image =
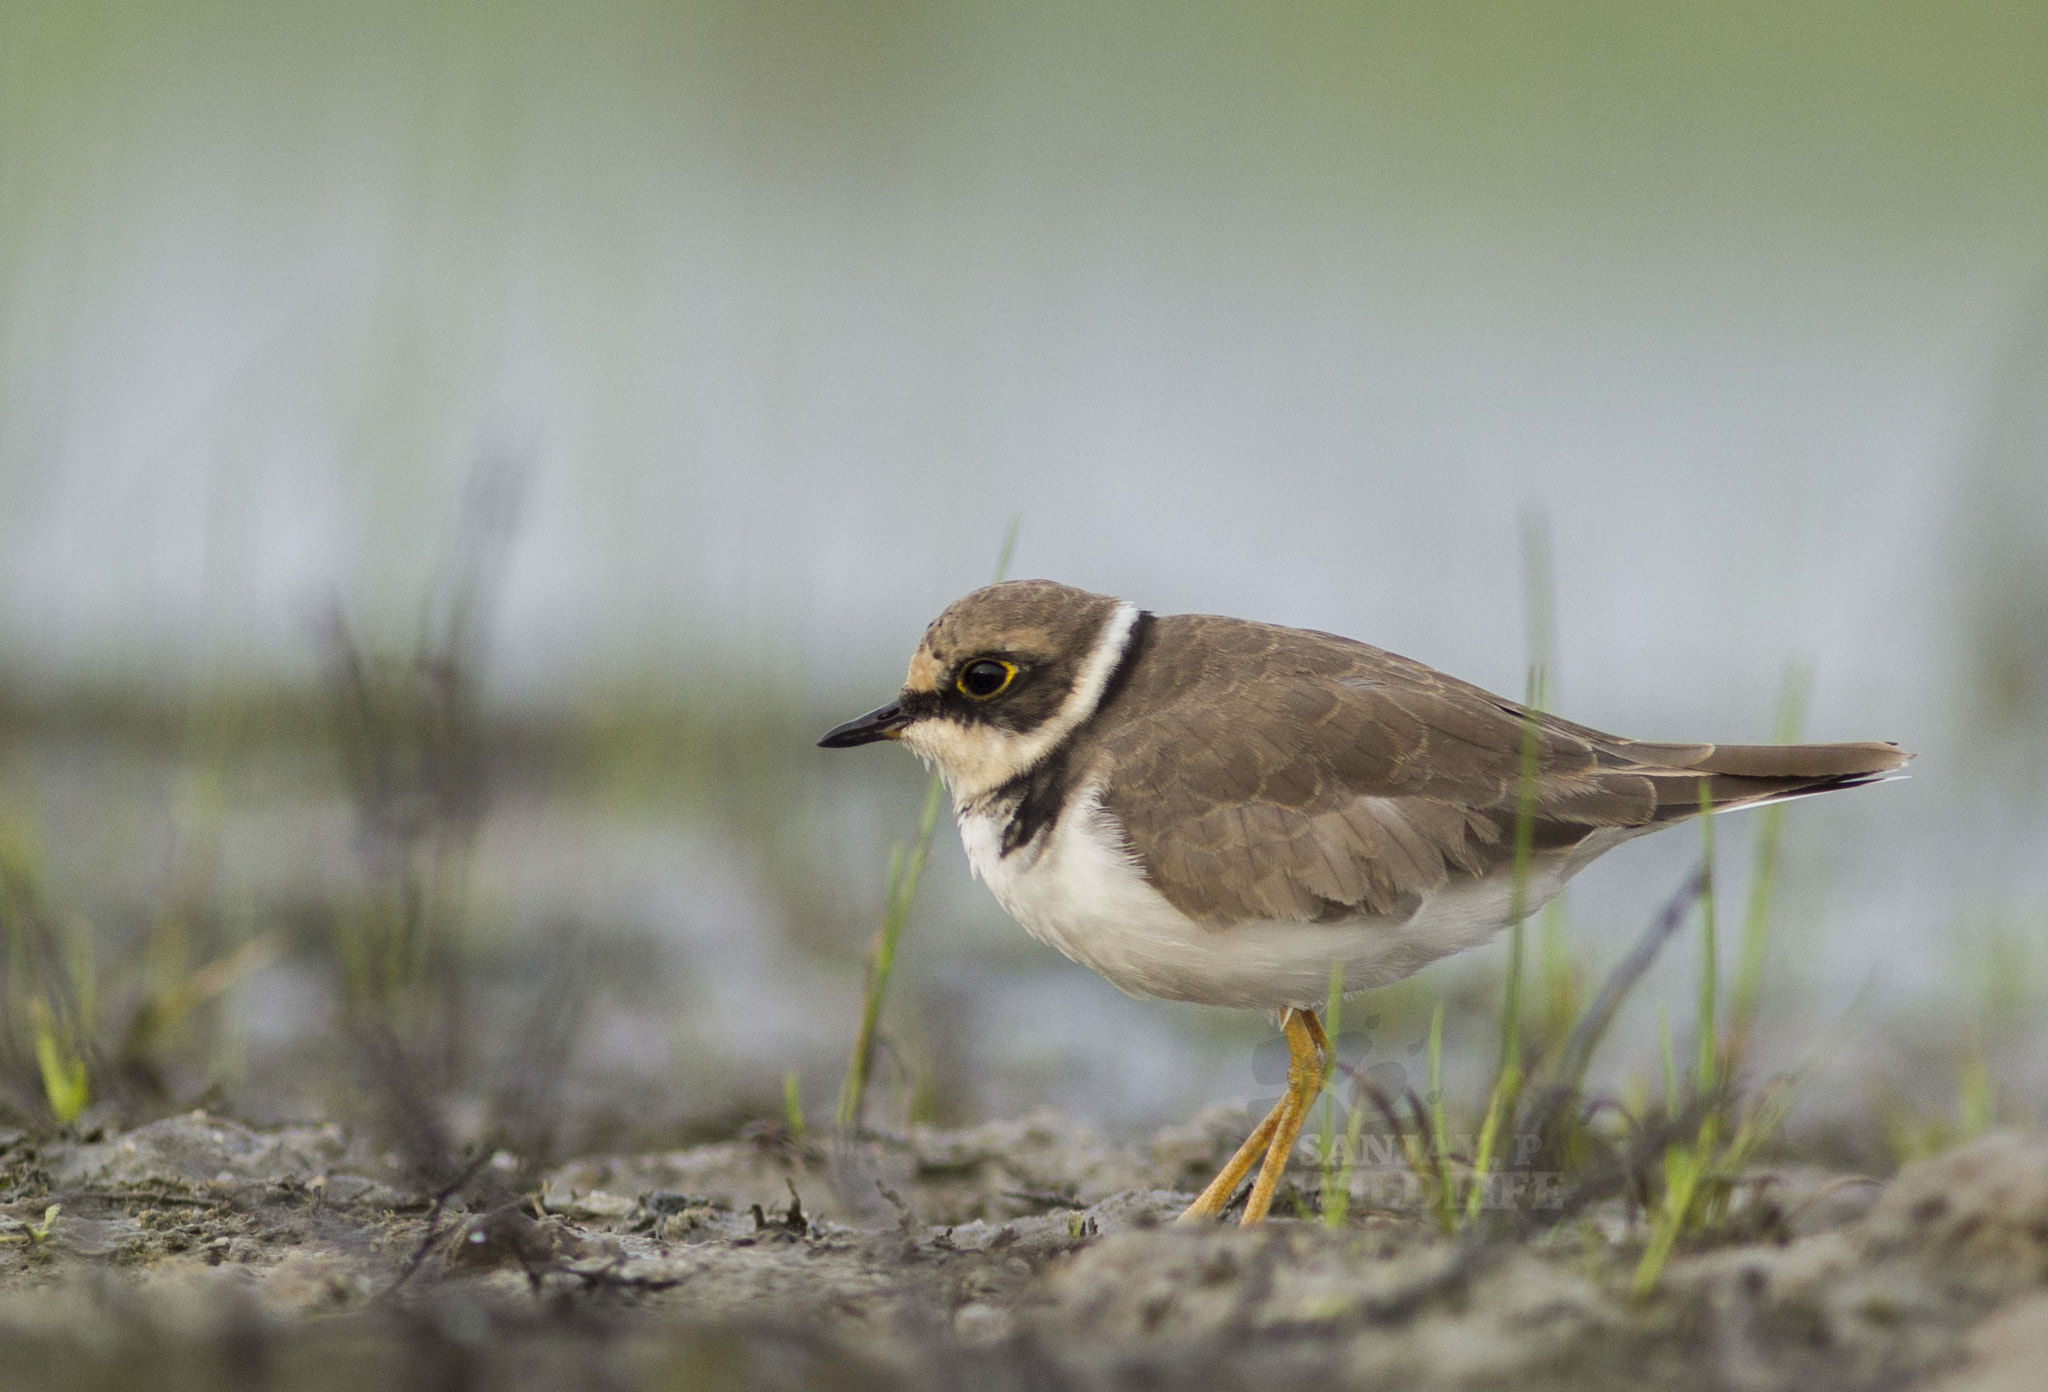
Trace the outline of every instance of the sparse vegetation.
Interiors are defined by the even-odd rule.
[[[0,1270],[47,1271],[105,1230],[120,1233],[121,1262],[174,1264],[194,1250],[274,1263],[325,1200],[270,1179],[275,1202],[186,1191],[159,1177],[133,1187],[52,1180],[48,1168],[166,1111],[204,1103],[229,1112],[275,1069],[220,1066],[237,986],[267,968],[316,973],[338,1010],[303,1027],[330,1055],[300,1074],[329,1081],[302,1094],[348,1124],[350,1164],[373,1174],[388,1216],[350,1231],[348,1243],[385,1254],[362,1269],[365,1318],[405,1319],[468,1296],[470,1274],[509,1268],[525,1306],[490,1306],[499,1328],[519,1310],[550,1332],[618,1305],[701,1310],[687,1266],[705,1255],[768,1263],[785,1247],[831,1288],[903,1295],[925,1263],[945,1268],[1010,1320],[1083,1254],[1138,1240],[1170,1267],[1172,1232],[1134,1237],[1122,1214],[1170,1215],[1170,1199],[1132,1197],[1190,1181],[1169,1133],[1150,1160],[1062,1137],[1039,1171],[1005,1171],[953,1132],[920,1130],[913,1163],[896,1123],[932,1117],[937,1075],[890,1037],[929,1038],[932,1001],[902,995],[906,932],[944,806],[927,782],[914,840],[899,848],[859,1007],[861,1024],[829,1148],[818,1146],[803,1095],[829,1074],[785,1040],[769,1038],[763,1079],[707,1131],[740,1139],[678,1157],[727,1156],[756,1188],[745,1204],[708,1200],[683,1181],[568,1180],[642,1163],[593,1143],[600,1078],[577,1064],[596,994],[668,968],[608,960],[573,920],[512,952],[478,868],[505,780],[574,756],[566,786],[618,792],[641,815],[676,769],[709,786],[804,738],[810,718],[735,707],[731,734],[663,734],[688,706],[617,707],[581,727],[522,725],[484,702],[478,627],[489,608],[487,582],[464,605],[442,600],[417,649],[381,655],[334,628],[325,703],[332,776],[354,818],[351,870],[295,909],[224,907],[216,885],[237,720],[208,714],[207,776],[191,783],[162,885],[126,940],[60,903],[35,838],[14,824],[4,869],[6,1123],[25,1127],[0,1204]],[[1703,859],[1603,979],[1575,951],[1567,908],[1555,902],[1504,944],[1508,972],[1481,985],[1476,968],[1345,1002],[1342,976],[1330,980],[1324,1015],[1333,1041],[1392,1016],[1416,1078],[1346,1060],[1321,1102],[1294,1209],[1330,1244],[1374,1236],[1370,1255],[1347,1247],[1342,1279],[1363,1281],[1388,1260],[1447,1254],[1388,1298],[1373,1327],[1396,1332],[1455,1308],[1474,1320],[1487,1308],[1444,1296],[1484,1289],[1515,1262],[1549,1263],[1595,1280],[1613,1322],[1696,1308],[1696,1251],[1787,1232],[1759,1161],[1778,1138],[1803,1076],[1756,1079],[1757,1021],[1772,1014],[1767,967],[1783,812],[1763,812],[1739,935],[1716,884],[1713,822],[1703,821]],[[1899,1102],[1873,1130],[1904,1160],[1983,1132],[1997,1116],[2000,1033],[2026,1014],[2026,944],[1987,933],[1969,976],[1985,1000],[1974,1039],[1959,1031],[1955,1086],[1939,1107]],[[1597,1053],[1667,947],[1688,928],[1700,934],[1689,1002],[1626,1086],[1590,1083]],[[767,860],[799,854],[788,808],[769,815],[767,793],[707,795],[693,783],[687,816],[742,825]],[[879,1224],[914,1254],[842,1275],[843,1243]],[[1019,1230],[1028,1274],[969,1244],[973,1222]],[[859,1093],[892,1066],[904,1085],[880,1124],[866,1125]],[[1808,1207],[1875,1182],[1839,1172],[1799,1201]],[[1789,678],[1778,737],[1795,739],[1803,680]],[[127,1216],[145,1205],[202,1212],[184,1227]],[[1546,702],[1554,658],[1531,661],[1530,703]],[[1330,1328],[1328,1309],[1282,1304],[1304,1331]],[[1258,1261],[1228,1267],[1219,1289],[1249,1293]],[[957,1209],[944,1186],[971,1172],[977,1198]],[[185,1138],[226,1123],[189,1116],[163,1123]],[[819,902],[777,884],[793,919]],[[904,1347],[959,1349],[933,1333]],[[1526,796],[1515,834],[1526,857]],[[1474,1077],[1478,1034],[1490,1066]]]
[[[1444,1005],[1439,999],[1430,1018],[1426,1095],[1387,1096],[1368,1077],[1353,1075],[1342,1148],[1336,1144],[1335,1097],[1326,1102],[1317,1156],[1322,1217],[1332,1226],[1344,1222],[1367,1120],[1377,1115],[1402,1155],[1441,1231],[1501,1231],[1504,1224],[1488,1208],[1507,1168],[1541,1173],[1557,1199],[1547,1214],[1526,1202],[1504,1227],[1511,1232],[1569,1218],[1602,1199],[1622,1198],[1639,1217],[1640,1249],[1628,1287],[1638,1300],[1649,1295],[1676,1248],[1712,1239],[1724,1224],[1745,1169],[1780,1130],[1794,1097],[1795,1078],[1778,1078],[1755,1088],[1744,1076],[1761,984],[1783,821],[1782,804],[1764,809],[1733,988],[1724,1012],[1715,879],[1715,824],[1702,789],[1701,867],[1665,908],[1635,950],[1586,1004],[1569,948],[1563,900],[1552,901],[1542,916],[1539,1009],[1532,1022],[1523,1010],[1523,924],[1509,931],[1498,1025],[1499,1048],[1494,1076],[1470,1133],[1459,1130],[1442,1078]],[[1662,1096],[1635,1101],[1586,1094],[1586,1073],[1609,1025],[1674,932],[1696,907],[1701,958],[1689,1064],[1681,1071],[1660,1010]],[[1525,702],[1532,711],[1547,708],[1554,665],[1547,537],[1541,518],[1531,514],[1523,527],[1531,657]],[[1517,903],[1526,878],[1533,811],[1533,718],[1515,830]],[[1780,743],[1797,740],[1807,684],[1796,668],[1787,677],[1775,734]],[[1333,978],[1327,1012],[1339,1019],[1342,982]]]
[[[859,1026],[849,1057],[836,1114],[837,1126],[843,1134],[859,1132],[878,1045],[881,1013],[901,936],[925,868],[944,795],[943,779],[935,769],[928,777],[915,835],[907,846],[899,844],[891,849],[883,919],[868,950],[864,966],[862,1011]],[[1015,545],[1020,520],[1013,517],[1003,538],[993,576],[994,583],[1005,579]],[[913,1083],[913,1098],[921,1090]]]
[[[110,1116],[145,1119],[178,1102],[177,1090],[212,1072],[204,1058],[220,1026],[213,1013],[225,991],[274,955],[274,940],[256,935],[229,949],[206,910],[210,856],[184,842],[140,936],[113,949],[85,915],[52,902],[42,869],[43,853],[34,830],[17,816],[0,820],[0,1053],[0,1112],[37,1128],[77,1123],[95,1103],[104,1103]]]

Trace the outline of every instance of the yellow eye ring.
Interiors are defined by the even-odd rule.
[[[1010,662],[994,659],[978,659],[965,665],[957,675],[954,686],[959,693],[971,700],[984,701],[991,699],[1008,689],[1018,674],[1019,668]]]

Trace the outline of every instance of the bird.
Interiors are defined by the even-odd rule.
[[[1318,1013],[1335,976],[1346,993],[1384,985],[1481,942],[1544,904],[1593,859],[1629,839],[1704,814],[1858,786],[1893,776],[1913,756],[1888,742],[1763,745],[1652,742],[1613,736],[1483,690],[1417,661],[1335,634],[1207,614],[1156,615],[1127,601],[1047,580],[1014,580],[976,590],[950,604],[925,630],[894,700],[830,730],[817,743],[834,750],[888,740],[904,744],[944,778],[970,869],[1026,932],[1133,995],[1274,1012],[1289,1046],[1287,1090],[1182,1219],[1220,1218],[1254,1164],[1259,1165],[1240,1222],[1261,1223],[1333,1059]]]

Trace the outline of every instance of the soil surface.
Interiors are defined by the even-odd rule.
[[[1676,1255],[1649,1300],[1627,1294],[1640,1239],[1619,1209],[1595,1212],[1521,1241],[1481,1243],[1442,1236],[1424,1214],[1359,1207],[1342,1227],[1282,1217],[1257,1230],[1169,1222],[1242,1132],[1244,1118],[1218,1111],[1140,1147],[1111,1145],[1055,1115],[822,1148],[776,1133],[676,1152],[583,1159],[534,1178],[501,1153],[462,1177],[469,1200],[434,1200],[397,1160],[331,1126],[260,1130],[198,1112],[115,1134],[49,1139],[0,1134],[0,1388],[568,1388],[572,1387],[1421,1388],[2037,1389],[2048,1365],[2048,1140],[2001,1133],[1906,1170],[1888,1183],[1800,1172],[1759,1175],[1744,1213],[1754,1240]]]

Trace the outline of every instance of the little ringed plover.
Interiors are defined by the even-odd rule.
[[[898,739],[944,775],[971,868],[1026,931],[1134,995],[1278,1011],[1293,1059],[1286,1094],[1183,1217],[1219,1215],[1248,1169],[1264,1155],[1242,1221],[1263,1219],[1326,1067],[1329,1046],[1316,1013],[1336,969],[1348,991],[1379,986],[1489,938],[1515,914],[1535,911],[1596,856],[1631,838],[1696,815],[1876,782],[1912,757],[1888,742],[1766,746],[1644,742],[1610,735],[1529,709],[1411,660],[1340,636],[1210,615],[1156,616],[1117,599],[1038,579],[984,587],[954,602],[925,630],[897,699],[824,735],[825,748]],[[1517,815],[1530,816],[1531,850],[1518,890],[1514,865]]]

